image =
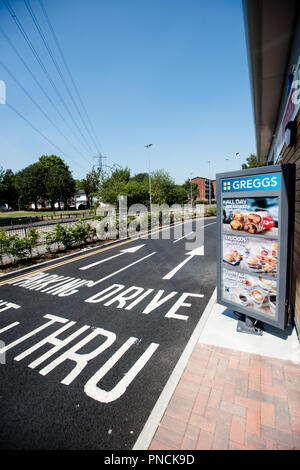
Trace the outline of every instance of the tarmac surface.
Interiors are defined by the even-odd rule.
[[[169,237],[166,229],[160,229],[150,238],[144,237],[116,242],[4,276],[0,280],[0,331],[2,362],[0,370],[0,449],[72,449],[127,450],[132,449],[146,422],[196,328],[215,287],[216,271],[215,248],[215,218],[209,218],[201,221],[205,226],[205,251],[202,239],[195,235],[202,225],[191,221],[184,224],[185,230],[175,233],[173,226]]]

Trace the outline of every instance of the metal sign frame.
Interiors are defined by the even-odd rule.
[[[287,314],[292,257],[293,218],[294,210],[293,204],[294,192],[294,165],[290,164],[273,165],[232,172],[216,174],[217,194],[217,302],[240,313],[284,330],[287,322]],[[259,208],[254,206],[265,200],[267,204],[269,200],[278,203],[277,230],[265,229],[260,233],[250,233],[243,230],[235,231],[228,222],[229,207],[239,206],[239,201],[243,200],[247,208],[245,218],[249,216],[248,204],[252,204],[250,212],[255,213]],[[277,244],[277,274],[261,271],[261,266],[254,272],[245,261],[248,246],[257,247],[260,241],[270,245],[272,241]],[[238,243],[244,246],[241,267],[230,265],[224,257],[224,245],[232,242],[233,246]],[[278,189],[278,178],[273,178],[274,185],[263,189],[257,189],[252,185],[260,186],[262,181],[269,182],[274,174],[279,174],[280,187]],[[254,295],[263,297],[263,303],[259,305]],[[276,307],[270,302],[276,297]],[[265,284],[274,286],[270,288],[260,286]]]

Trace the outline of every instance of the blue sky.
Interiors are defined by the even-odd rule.
[[[127,166],[135,173],[148,171],[148,155],[151,160],[151,170],[163,168],[181,185],[189,176],[209,176],[209,160],[211,177],[222,171],[238,169],[250,153],[256,153],[251,95],[247,59],[242,4],[241,0],[42,0],[94,128],[98,143],[97,148],[85,129],[36,29],[23,0],[8,0],[11,6],[43,62],[78,126],[76,127],[61,103],[3,3],[0,1],[0,25],[68,124],[70,129],[57,113],[0,32],[0,60],[13,74],[69,140],[65,139],[33,104],[0,63],[0,79],[6,82],[6,100],[11,105],[62,150],[64,154],[44,139],[6,105],[0,105],[0,134],[1,144],[0,165],[17,171],[34,162],[43,154],[56,154],[61,156],[70,167],[75,178],[82,178],[96,161],[93,157],[99,150],[108,157],[106,163]],[[80,110],[80,105],[47,25],[38,0],[28,0],[46,37]],[[90,148],[84,142],[78,128],[88,141]],[[154,145],[148,150],[144,146],[150,143]]]

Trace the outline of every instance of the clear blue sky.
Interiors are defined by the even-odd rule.
[[[168,171],[179,185],[191,176],[210,176],[207,160],[211,161],[211,177],[222,171],[238,169],[250,153],[256,153],[252,107],[242,6],[242,0],[42,0],[45,7],[96,133],[99,144],[97,149],[86,131],[34,25],[23,0],[8,0],[11,6],[68,106],[73,117],[93,149],[81,145],[82,137],[61,103],[6,8],[0,0],[0,25],[22,57],[74,131],[70,130],[48,101],[7,41],[0,32],[0,59],[79,151],[65,140],[29,99],[0,64],[0,79],[6,82],[6,100],[63,151],[65,155],[38,134],[6,105],[0,105],[1,166],[17,171],[34,162],[43,154],[58,154],[69,164],[75,178],[82,178],[96,161],[92,159],[98,149],[108,156],[107,163],[127,166],[135,173],[148,171],[148,155],[151,154],[151,170],[162,168]],[[80,106],[49,30],[38,0],[28,0],[62,70],[80,110]],[[150,143],[154,145],[148,150],[143,146]],[[236,151],[241,155],[234,159]]]

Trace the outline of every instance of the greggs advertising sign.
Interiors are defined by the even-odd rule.
[[[294,173],[294,165],[286,164],[261,167],[216,175],[217,185],[217,213],[218,235],[217,249],[218,265],[218,302],[252,319],[260,320],[284,330],[287,320],[287,309],[290,286],[288,280],[293,256],[291,242],[293,233],[290,227],[294,216],[293,202],[294,192],[292,180]]]
[[[264,190],[275,190],[280,189],[281,175],[280,173],[275,173],[275,174],[244,177],[225,179],[222,182],[222,192],[238,192]]]

